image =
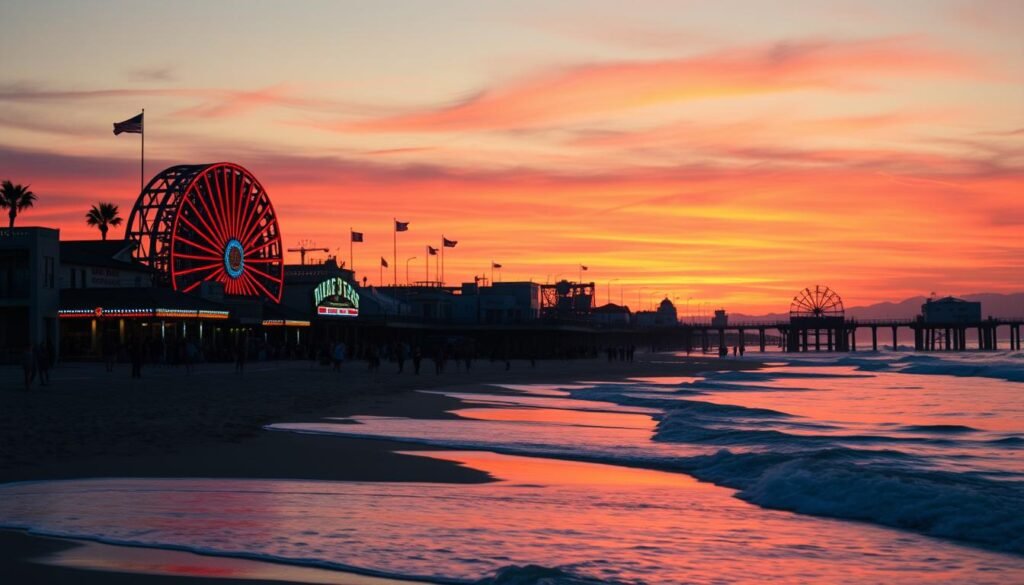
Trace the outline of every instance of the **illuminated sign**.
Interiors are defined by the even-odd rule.
[[[334,277],[320,283],[313,291],[314,301],[318,315],[332,317],[356,317],[359,313],[359,295],[351,284],[339,277]]]

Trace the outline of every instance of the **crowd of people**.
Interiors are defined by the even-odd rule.
[[[484,359],[503,364],[506,371],[512,367],[512,358],[527,360],[533,366],[539,358],[560,359],[593,358],[599,355],[597,347],[578,345],[550,348],[546,352],[534,347],[510,345],[507,340],[487,345],[481,350],[476,340],[465,336],[437,336],[406,340],[378,341],[369,338],[346,342],[339,339],[318,343],[279,343],[242,332],[213,341],[187,337],[134,336],[122,343],[115,334],[103,336],[98,347],[106,372],[114,372],[116,364],[130,364],[131,378],[142,378],[144,365],[182,367],[190,375],[198,364],[215,362],[234,363],[234,372],[243,374],[247,362],[308,359],[314,368],[320,366],[340,373],[348,362],[363,362],[370,373],[379,374],[384,363],[392,364],[398,373],[422,374],[425,360],[436,375],[451,369],[470,372],[476,359]],[[55,361],[55,351],[50,343],[27,346],[24,355],[25,385],[28,389],[37,379],[42,386],[49,384],[49,372]],[[608,361],[632,362],[636,347],[623,345],[606,347]]]

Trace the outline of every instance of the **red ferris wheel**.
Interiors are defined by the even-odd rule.
[[[225,294],[246,296],[261,296],[274,302],[280,302],[283,285],[283,264],[281,238],[276,215],[266,192],[256,178],[241,166],[231,163],[172,166],[157,174],[141,193],[131,212],[126,230],[126,239],[137,242],[135,258],[159,271],[174,290],[190,293],[206,281],[223,283]]]

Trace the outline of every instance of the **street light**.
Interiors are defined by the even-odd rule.
[[[407,287],[410,283],[409,272],[409,262],[416,259],[417,257],[413,256],[415,257],[411,257],[406,260],[406,279]]]

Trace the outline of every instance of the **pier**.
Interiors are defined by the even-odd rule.
[[[855,352],[861,350],[878,351],[880,342],[890,342],[895,352],[899,350],[899,331],[910,329],[913,333],[915,351],[1021,350],[1021,331],[1024,319],[1001,319],[991,318],[975,322],[932,323],[917,319],[865,320],[845,319],[816,322],[808,320],[748,321],[719,325],[697,322],[685,322],[681,326],[690,333],[684,337],[691,340],[691,348],[707,350],[727,346],[727,334],[735,336],[735,344],[747,350],[751,338],[759,351],[764,352],[770,344],[769,339],[774,337],[772,345],[788,352]],[[999,340],[999,331],[1007,332],[1008,342],[1001,347]],[[968,332],[975,332],[977,338],[968,343]]]

